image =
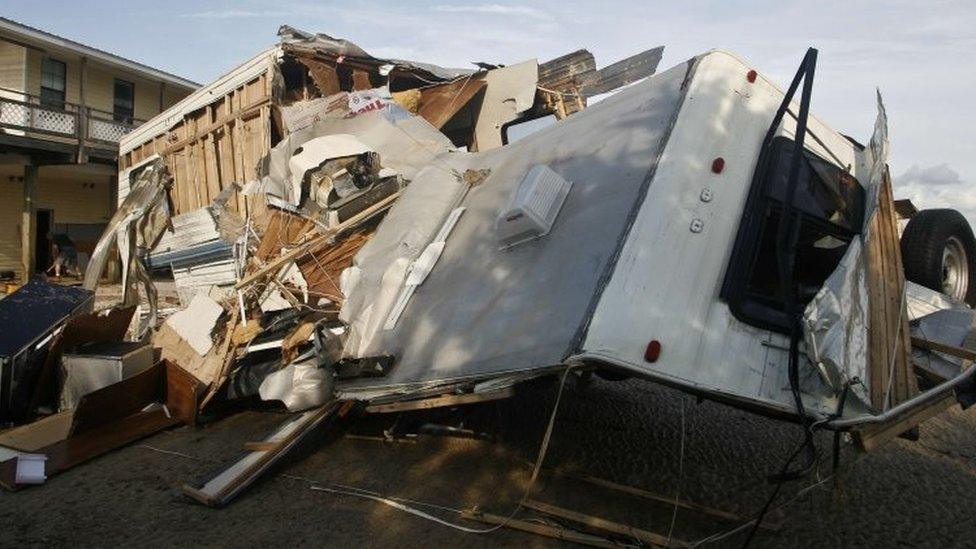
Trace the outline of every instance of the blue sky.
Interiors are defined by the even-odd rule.
[[[891,165],[899,195],[912,197],[922,207],[952,206],[964,211],[976,226],[976,107],[971,97],[976,86],[976,74],[971,61],[976,48],[976,2],[947,0],[911,1],[689,1],[683,2],[625,1],[579,2],[568,0],[535,2],[496,0],[388,2],[319,2],[278,0],[204,1],[0,1],[0,13],[6,17],[206,83],[274,41],[281,23],[349,39],[378,56],[389,56],[463,67],[474,61],[510,63],[533,57],[545,60],[584,46],[592,51],[601,65],[655,45],[666,45],[662,69],[714,47],[734,51],[785,86],[808,45],[820,48],[812,110],[833,127],[866,143],[874,118],[874,88],[880,87],[888,108],[892,143]]]

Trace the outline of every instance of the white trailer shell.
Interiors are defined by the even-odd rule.
[[[474,154],[453,151],[436,156],[416,177],[345,276],[343,318],[350,322],[347,357],[394,355],[398,362],[387,379],[354,381],[339,387],[341,393],[360,396],[419,391],[454,382],[524,375],[563,364],[595,363],[771,413],[796,413],[788,378],[788,337],[738,321],[719,295],[765,134],[785,93],[738,56],[714,50],[631,87],[563,121],[500,149]],[[574,183],[550,235],[506,251],[498,251],[492,223],[525,173],[542,163]],[[417,289],[394,330],[382,330],[382,321],[414,261],[451,207],[466,208],[427,280]],[[863,186],[869,177],[870,153],[811,116],[805,148],[849,171]],[[837,395],[808,364],[801,369],[801,391],[809,413],[820,416],[837,411]],[[492,171],[487,180],[468,192],[451,177],[468,169]],[[650,340],[660,341],[663,350],[655,363],[643,359]],[[792,137],[794,118],[785,117],[779,133]],[[341,122],[316,129],[323,133],[345,132]],[[845,415],[865,412],[856,402],[848,404]],[[712,172],[713,161],[725,159],[721,173]]]
[[[788,337],[751,326],[736,319],[719,295],[766,131],[785,94],[760,72],[753,84],[746,78],[752,67],[731,53],[716,51],[701,57],[687,97],[612,276],[597,306],[582,351],[574,359],[601,360],[661,381],[746,400],[792,413],[794,407],[787,375]],[[807,130],[820,140],[806,139],[806,148],[853,169],[853,175],[864,184],[868,177],[867,153],[811,115]],[[807,405],[820,413],[833,413],[838,407],[832,391],[814,392],[815,383],[810,385]],[[653,364],[642,357],[650,339],[662,342],[661,358]],[[794,119],[786,117],[782,134],[792,137]],[[721,173],[712,173],[712,162],[721,156],[725,162]]]

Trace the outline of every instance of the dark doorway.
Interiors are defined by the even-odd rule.
[[[49,268],[52,262],[51,245],[51,239],[53,231],[53,210],[37,209],[36,214],[35,251],[35,272],[42,272]]]

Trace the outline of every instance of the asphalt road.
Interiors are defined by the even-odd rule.
[[[260,440],[286,416],[249,410],[202,427],[173,429],[112,453],[49,480],[44,486],[0,494],[0,546],[116,546],[124,544],[167,547],[192,545],[248,547],[283,546],[550,546],[560,542],[503,528],[489,533],[467,533],[363,498],[309,489],[313,485],[344,485],[417,501],[414,506],[438,517],[472,529],[486,526],[460,519],[451,509],[477,508],[500,515],[510,515],[525,491],[554,400],[555,386],[550,380],[521,388],[515,398],[459,410],[366,417],[319,437],[221,511],[191,503],[178,492],[181,484],[203,477],[238,455],[244,442]],[[549,503],[692,542],[735,529],[739,523],[608,489],[574,478],[592,476],[713,507],[745,517],[757,513],[774,489],[765,478],[778,471],[799,440],[798,428],[639,381],[611,382],[595,379],[588,388],[568,382],[534,499]],[[760,530],[751,547],[976,547],[973,504],[976,487],[976,414],[954,409],[923,425],[919,442],[897,440],[866,457],[845,450],[839,474],[831,477],[830,436],[817,438],[823,454],[817,474],[784,485],[773,507],[788,504],[770,515],[778,530]],[[451,438],[422,435],[405,442],[383,442],[355,436],[378,436],[385,430],[415,431],[424,422],[447,424],[489,434],[493,440]],[[742,547],[746,534],[744,529],[705,546]],[[516,516],[530,520],[541,516],[523,508]]]

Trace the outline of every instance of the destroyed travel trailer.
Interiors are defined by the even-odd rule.
[[[662,51],[655,49],[598,70],[585,50],[540,65],[534,61],[471,71],[373,57],[349,42],[283,28],[281,41],[129,134],[121,141],[119,209],[92,257],[84,286],[94,291],[104,266],[117,252],[122,260],[124,306],[133,319],[126,339],[149,341],[161,354],[146,398],[181,406],[169,422],[193,422],[196,412],[247,399],[280,402],[296,415],[220,472],[184,486],[185,494],[207,505],[224,506],[315,428],[353,415],[423,409],[505,398],[519,382],[552,374],[641,378],[754,412],[798,422],[809,437],[816,428],[850,433],[858,448],[869,451],[957,402],[967,407],[973,399],[974,235],[959,213],[895,206],[887,165],[887,118],[879,96],[877,122],[866,146],[831,129],[809,112],[817,52],[810,49],[786,92],[745,61],[728,52],[710,51],[651,77]],[[17,446],[35,422],[0,440],[15,461],[39,454],[58,464],[44,445]],[[171,271],[181,310],[163,318],[153,280]],[[78,414],[106,391],[124,391],[141,373],[82,396],[64,376]],[[58,360],[54,346],[87,314],[64,317],[43,363]],[[545,116],[557,121],[516,140],[517,126]],[[144,419],[114,446],[163,427]],[[586,98],[642,80],[589,107]],[[810,452],[786,474],[809,471]],[[70,426],[61,446],[86,432]],[[103,413],[101,422],[124,417]]]

